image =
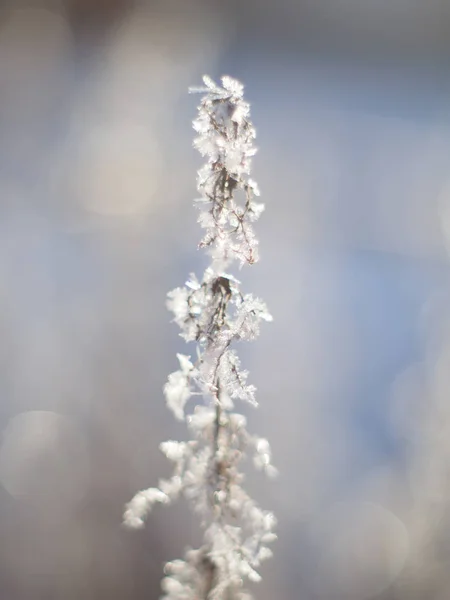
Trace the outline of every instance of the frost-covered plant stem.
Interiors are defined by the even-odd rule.
[[[241,266],[258,261],[257,242],[251,224],[259,218],[264,206],[254,200],[259,194],[256,183],[249,178],[255,131],[249,119],[249,104],[243,100],[243,85],[229,77],[223,77],[221,87],[205,76],[203,88],[190,91],[204,93],[194,127],[198,135],[193,144],[207,160],[198,173],[198,190],[201,196],[196,202],[200,210],[199,223],[205,231],[199,247],[209,249],[212,261],[199,281],[193,273],[184,286],[168,293],[168,305],[185,341],[196,343],[196,359],[178,353],[180,368],[169,376],[164,389],[167,404],[177,419],[186,420],[192,438],[186,442],[168,441],[161,444],[161,449],[174,464],[174,473],[170,479],[160,481],[158,487],[139,492],[127,505],[123,520],[131,527],[142,527],[144,519],[155,503],[169,503],[182,494],[200,516],[204,534],[204,543],[198,550],[186,550],[184,559],[166,563],[162,586],[167,600],[243,600],[250,597],[244,587],[244,580],[259,581],[258,565],[272,553],[266,545],[274,539],[275,518],[270,512],[262,510],[241,486],[244,478],[239,466],[245,454],[251,451],[256,467],[270,475],[275,473],[267,440],[247,433],[245,416],[233,410],[236,399],[257,406],[254,386],[247,383],[247,372],[241,369],[234,343],[258,337],[260,320],[270,321],[271,317],[262,301],[240,291],[240,283],[228,270],[236,260]],[[191,397],[201,400],[186,417],[185,406]]]

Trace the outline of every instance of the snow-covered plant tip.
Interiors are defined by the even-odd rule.
[[[245,453],[252,453],[256,467],[270,475],[275,474],[268,441],[247,433],[245,416],[234,411],[236,400],[256,406],[255,387],[247,382],[247,372],[242,369],[234,346],[237,342],[257,338],[260,320],[270,321],[271,317],[263,301],[240,291],[240,282],[228,271],[233,263],[252,264],[258,260],[257,243],[252,226],[265,207],[254,199],[259,195],[258,186],[249,176],[254,147],[255,130],[249,119],[249,104],[243,100],[243,85],[225,75],[220,86],[205,76],[205,87],[190,90],[204,94],[193,125],[197,135],[194,145],[207,160],[198,173],[198,190],[201,196],[196,202],[200,212],[198,221],[205,232],[199,247],[209,249],[211,262],[200,280],[193,274],[184,286],[168,293],[168,305],[185,341],[196,343],[196,359],[178,353],[180,369],[169,375],[164,391],[167,404],[177,419],[186,420],[192,438],[188,442],[168,441],[161,444],[160,449],[174,465],[173,477],[159,482],[159,487],[141,491],[127,504],[124,519],[126,525],[139,528],[154,504],[171,502],[182,494],[200,516],[204,534],[204,543],[198,550],[188,549],[183,559],[167,563],[162,584],[165,600],[242,600],[251,598],[244,586],[246,580],[259,581],[258,568],[262,560],[272,556],[267,544],[276,538],[274,533],[275,519],[272,513],[261,509],[242,487],[244,477],[238,468]],[[200,400],[186,416],[186,404],[191,398]]]

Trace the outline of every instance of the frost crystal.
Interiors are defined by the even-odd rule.
[[[254,385],[247,383],[248,373],[242,369],[234,345],[241,340],[251,341],[258,336],[260,322],[272,320],[264,301],[240,291],[240,283],[228,270],[236,260],[240,266],[258,261],[258,244],[252,226],[264,210],[264,205],[255,201],[259,194],[258,186],[249,176],[254,147],[255,130],[249,119],[250,106],[243,98],[243,85],[230,77],[222,77],[222,87],[205,75],[204,86],[190,91],[204,93],[193,128],[198,134],[193,144],[208,161],[198,172],[197,184],[200,197],[196,202],[199,212],[198,222],[205,232],[199,246],[209,250],[211,262],[199,281],[193,273],[184,286],[168,293],[167,305],[186,342],[195,342],[197,359],[193,363],[188,355],[177,354],[180,369],[169,375],[164,391],[167,404],[177,419],[185,420],[193,438],[189,442],[166,441],[159,448],[175,466],[172,478],[159,481],[159,487],[139,492],[127,505],[123,520],[131,527],[141,527],[153,504],[169,502],[183,495],[200,516],[204,532],[204,544],[199,550],[187,550],[184,559],[166,563],[162,586],[165,600],[250,600],[244,586],[245,579],[256,582],[261,579],[257,569],[262,561],[272,555],[266,544],[274,540],[275,519],[271,512],[262,510],[242,487],[243,475],[239,469],[241,460],[250,450],[256,467],[269,475],[277,473],[271,463],[271,450],[267,440],[250,435],[246,429],[246,418],[233,410],[237,400],[257,406]],[[186,416],[185,406],[192,397],[202,399]]]

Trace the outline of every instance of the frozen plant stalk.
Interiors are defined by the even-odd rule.
[[[228,270],[234,262],[252,264],[258,260],[257,243],[251,224],[259,218],[264,206],[254,200],[259,194],[256,183],[249,177],[255,132],[249,117],[249,104],[243,100],[243,85],[225,75],[220,86],[205,76],[204,87],[190,91],[204,93],[193,126],[197,134],[194,144],[207,162],[198,172],[198,190],[201,196],[196,202],[200,211],[199,222],[205,233],[199,247],[209,249],[212,261],[199,281],[193,274],[184,286],[168,293],[168,307],[174,314],[185,341],[196,343],[196,359],[178,353],[180,369],[169,375],[164,391],[167,404],[177,419],[186,420],[192,436],[188,442],[168,441],[161,444],[161,450],[174,465],[173,477],[159,482],[159,487],[139,492],[127,505],[123,520],[131,527],[142,527],[144,519],[155,503],[167,504],[182,494],[200,516],[204,534],[204,544],[197,550],[187,550],[184,559],[166,563],[162,585],[165,600],[242,600],[250,598],[244,586],[244,580],[259,581],[258,565],[272,553],[266,544],[274,540],[275,519],[272,513],[262,510],[242,487],[243,476],[238,467],[247,452],[253,454],[255,466],[270,475],[275,473],[267,440],[247,433],[245,416],[233,410],[236,399],[256,406],[255,387],[247,382],[247,372],[242,369],[234,346],[237,342],[257,338],[260,320],[270,321],[271,317],[262,301],[240,291],[240,283]],[[200,399],[186,417],[185,405],[190,398]]]

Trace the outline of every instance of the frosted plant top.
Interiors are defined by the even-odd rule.
[[[222,77],[222,88],[205,75],[203,79],[205,88],[192,88],[190,92],[200,92],[205,93],[198,108],[198,118],[192,122],[198,135],[194,141],[194,147],[208,160],[198,172],[197,187],[201,197],[196,200],[200,213],[198,221],[205,232],[199,247],[210,247],[215,271],[223,270],[234,260],[238,260],[241,266],[246,263],[253,264],[258,260],[258,244],[251,224],[257,220],[264,209],[264,205],[255,201],[259,194],[258,186],[249,176],[252,158],[256,152],[254,144],[255,130],[249,118],[250,106],[243,98],[243,84],[227,76]]]

